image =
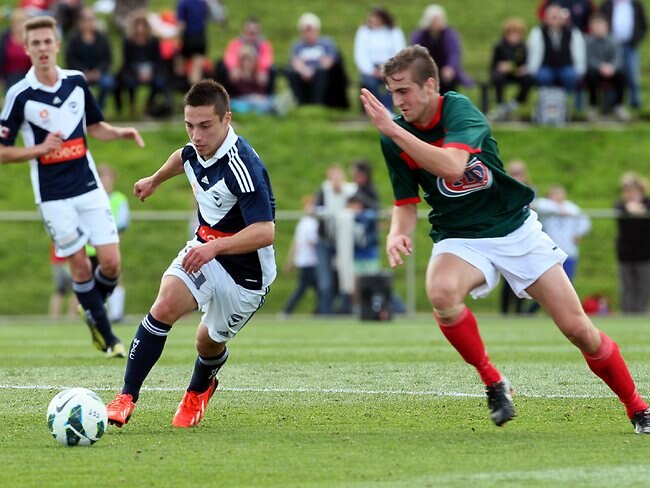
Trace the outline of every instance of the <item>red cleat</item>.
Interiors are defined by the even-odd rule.
[[[201,393],[193,391],[186,391],[180,404],[177,409],[172,422],[173,426],[179,428],[186,428],[196,426],[202,418],[208,403],[211,397],[217,388],[218,382],[215,377],[212,381],[209,387],[206,391]]]
[[[128,394],[120,394],[122,393],[116,395],[115,399],[107,405],[106,410],[107,408],[108,423],[116,426],[120,428],[128,422],[135,407],[132,395]]]

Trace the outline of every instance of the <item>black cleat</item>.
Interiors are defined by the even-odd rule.
[[[501,426],[516,416],[515,409],[512,397],[513,390],[509,380],[503,376],[500,382],[496,382],[492,385],[486,387],[486,391],[488,406],[491,412],[490,416],[497,426]],[[648,425],[648,420],[646,420],[646,425]],[[648,426],[649,431],[650,433],[650,426]]]
[[[637,412],[631,420],[636,434],[650,434],[650,407],[645,410]]]

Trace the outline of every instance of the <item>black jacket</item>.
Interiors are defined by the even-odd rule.
[[[634,13],[634,22],[633,33],[630,41],[628,42],[633,46],[637,46],[642,41],[646,34],[648,28],[647,19],[643,5],[639,0],[631,0]],[[601,6],[601,12],[607,17],[611,30],[611,26],[613,11],[613,0],[605,0]]]

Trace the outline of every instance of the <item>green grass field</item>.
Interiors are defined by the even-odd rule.
[[[221,374],[221,385],[198,429],[174,430],[170,421],[191,373],[194,358],[193,337],[197,316],[177,325],[168,340],[166,350],[149,377],[130,423],[121,430],[113,427],[91,448],[66,448],[55,443],[48,432],[44,414],[51,397],[63,387],[84,386],[95,390],[109,402],[122,381],[124,361],[108,361],[90,347],[86,326],[75,323],[50,324],[37,319],[4,320],[0,324],[0,486],[260,486],[265,487],[400,486],[404,487],[531,486],[645,486],[650,475],[648,438],[634,435],[621,405],[588,369],[577,351],[564,340],[548,318],[502,318],[481,315],[482,332],[494,361],[515,385],[518,417],[501,430],[489,420],[481,385],[472,370],[462,362],[426,316],[381,324],[348,320],[320,321],[294,318],[281,322],[262,314],[230,344],[231,358]],[[650,341],[647,337],[647,319],[601,318],[596,323],[620,344],[642,393],[650,394]],[[135,325],[119,326],[116,331],[126,342],[132,337]]]

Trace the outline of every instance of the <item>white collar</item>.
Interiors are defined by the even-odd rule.
[[[191,143],[189,143],[194,149],[196,152],[198,161],[202,166],[207,168],[213,164],[218,160],[225,156],[236,143],[238,139],[238,135],[234,131],[233,126],[229,126],[228,132],[226,137],[221,145],[216,152],[210,159],[204,160],[197,150],[195,146]]]
[[[37,89],[45,91],[54,93],[60,88],[62,80],[67,77],[67,76],[63,70],[57,66],[55,66],[57,77],[56,83],[52,86],[46,85],[40,82],[37,78],[35,72],[35,68],[32,66],[25,76],[25,80],[26,79],[30,85],[31,89]]]

